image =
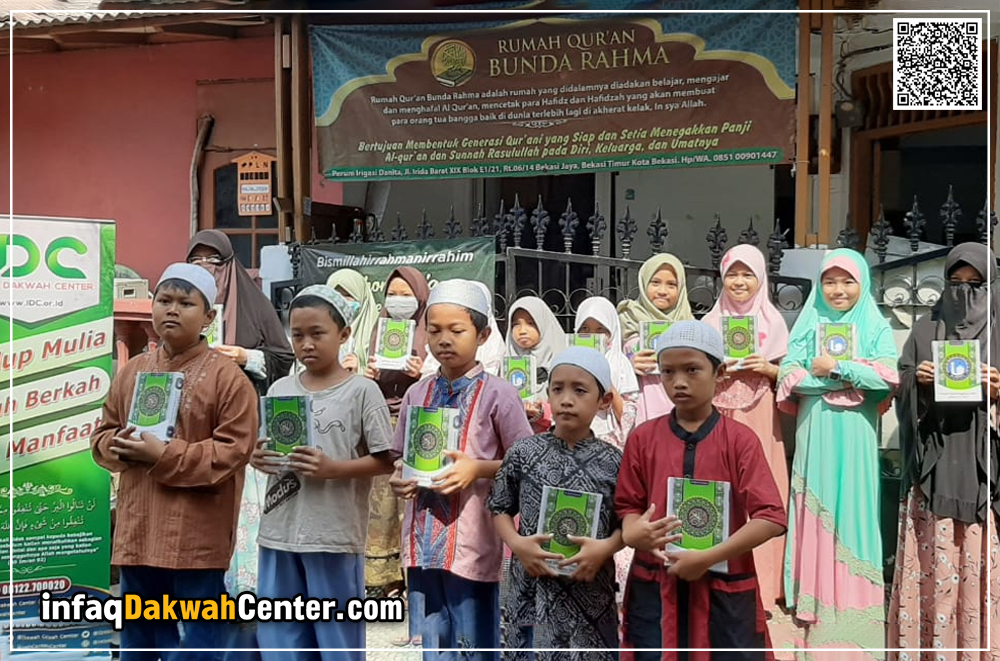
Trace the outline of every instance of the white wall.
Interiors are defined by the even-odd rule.
[[[428,220],[436,232],[434,238],[444,238],[444,227],[453,205],[456,219],[462,224],[464,235],[468,236],[468,221],[477,215],[481,191],[481,180],[471,179],[444,179],[440,180],[396,181],[389,183],[388,201],[382,221],[382,228],[388,241],[392,229],[396,227],[398,212],[410,239],[416,238],[416,229],[420,225],[422,212],[426,211]],[[344,205],[364,207],[368,184],[364,182],[344,183]]]
[[[627,206],[639,227],[632,249],[632,258],[645,259],[652,251],[646,229],[660,208],[669,230],[665,250],[675,253],[684,261],[697,266],[710,266],[706,237],[718,214],[728,235],[728,246],[735,245],[741,232],[748,226],[750,217],[754,216],[754,226],[764,242],[772,230],[774,221],[774,172],[768,165],[742,166],[681,169],[622,171],[615,182],[615,202],[617,219],[624,217]],[[626,200],[628,189],[633,189],[635,200]]]

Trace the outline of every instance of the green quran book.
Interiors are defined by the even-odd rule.
[[[680,520],[682,525],[679,531],[682,536],[681,540],[675,544],[668,544],[667,549],[675,551],[684,550],[705,550],[713,547],[728,539],[730,532],[730,483],[719,481],[707,481],[683,478],[671,477],[668,480],[666,516],[676,515]],[[711,571],[728,573],[728,561],[723,561],[711,567]]]
[[[517,389],[521,399],[526,400],[534,399],[534,392],[536,388],[536,374],[533,356],[520,356],[518,357],[504,357],[503,362],[503,377]]]
[[[981,402],[982,392],[980,345],[977,340],[971,341],[932,341],[933,361],[935,368],[935,380],[934,384],[935,402]]]
[[[592,348],[603,354],[606,353],[608,346],[608,337],[602,334],[568,334],[567,338],[568,342],[568,346],[579,346]]]
[[[395,320],[387,318],[380,318],[378,324],[374,351],[375,367],[380,370],[399,371],[405,371],[408,361],[412,354],[415,329],[415,323],[412,319],[402,320]]]
[[[856,334],[854,325],[847,323],[819,323],[817,329],[817,338],[816,355],[821,356],[825,353],[836,360],[850,361],[856,357]]]
[[[640,340],[636,351],[655,351],[655,344],[660,335],[667,331],[673,323],[669,321],[644,321],[640,323]],[[661,374],[657,366],[650,374],[654,375]]]
[[[208,343],[209,347],[214,348],[224,344],[224,332],[223,305],[217,303],[214,307],[216,314],[213,321],[206,330],[204,334]]]
[[[127,425],[136,427],[136,438],[141,433],[150,432],[160,439],[166,441],[175,436],[175,429],[184,380],[184,373],[176,372],[155,373],[147,372],[137,374]]]
[[[752,316],[723,316],[722,321],[722,333],[727,360],[735,360],[736,364],[730,369],[738,370],[742,369],[743,360],[753,355],[758,351],[756,325],[756,318]]]
[[[544,551],[558,554],[567,559],[571,558],[579,552],[580,546],[568,540],[568,536],[596,538],[602,501],[602,495],[594,493],[575,491],[549,486],[543,486],[537,530],[538,535],[552,535],[552,539],[542,544]],[[546,560],[550,567],[562,575],[571,575],[576,569],[576,565],[559,567],[556,560]]]
[[[460,410],[453,408],[428,408],[411,406],[406,411],[405,446],[403,456],[403,480],[415,479],[420,487],[430,487],[433,483],[433,479],[443,474],[451,464],[451,460],[444,454],[446,450],[457,450],[460,427]]]
[[[260,398],[260,437],[267,439],[266,449],[285,455],[285,460],[297,447],[308,447],[313,445],[311,438],[313,428],[312,398],[308,396],[268,396]]]

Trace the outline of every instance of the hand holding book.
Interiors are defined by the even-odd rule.
[[[151,432],[142,432],[137,439],[134,435],[136,427],[129,427],[113,437],[109,449],[119,460],[123,461],[155,464],[165,451],[166,444]]]
[[[445,473],[433,479],[431,489],[444,495],[448,495],[468,488],[474,481],[480,477],[480,470],[479,461],[472,459],[466,454],[456,450],[445,450],[442,454],[452,462]]]
[[[667,559],[668,573],[686,581],[696,581],[706,574],[713,566],[719,562],[718,558],[714,557],[713,549],[707,550],[667,551],[665,555]]]
[[[935,376],[934,364],[930,361],[923,361],[916,367],[916,379],[918,384],[928,386],[933,385]]]
[[[989,389],[989,394],[990,400],[997,400],[1000,393],[1000,370],[992,366],[986,364],[982,364],[983,374],[983,380]]]
[[[675,543],[681,541],[682,535],[673,533],[683,525],[677,516],[666,516],[656,520],[652,518],[656,510],[655,503],[651,503],[648,509],[641,516],[627,515],[623,529],[623,542],[637,550],[650,552],[662,561],[667,561],[664,549],[668,543]]]
[[[571,535],[567,535],[567,540],[580,547],[578,552],[570,558],[566,558],[559,562],[559,568],[575,567],[575,571],[569,576],[571,579],[583,582],[592,582],[599,571],[605,564],[621,548],[620,535],[616,534],[609,538],[599,539]]]
[[[320,479],[337,479],[341,477],[339,462],[334,461],[321,450],[315,447],[296,447],[288,456],[288,468],[305,477]]]
[[[643,376],[651,374],[658,370],[656,355],[654,351],[650,350],[641,350],[632,355],[631,361],[634,369],[639,376]]]
[[[529,576],[536,577],[555,577],[560,574],[548,563],[556,561],[564,560],[564,556],[544,550],[543,545],[551,541],[554,535],[535,534],[530,536],[521,536],[511,550],[524,567]]]
[[[736,371],[752,372],[764,375],[773,380],[777,378],[779,367],[762,356],[755,354],[741,360],[727,360],[727,370]]]
[[[389,482],[390,487],[398,498],[405,500],[409,500],[414,499],[419,489],[419,486],[416,478],[403,479],[403,460],[397,460],[394,465],[394,471],[391,476]]]
[[[828,377],[831,372],[837,367],[837,361],[833,358],[824,352],[824,354],[813,359],[811,367],[811,374],[816,377],[821,378]]]
[[[271,443],[271,439],[267,438],[260,438],[250,458],[250,465],[257,470],[267,474],[276,475],[282,472],[287,468],[287,464],[285,460],[285,456],[281,453],[268,449]]]

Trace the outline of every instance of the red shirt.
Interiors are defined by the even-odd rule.
[[[615,496],[615,510],[622,520],[629,514],[642,515],[653,502],[656,506],[655,520],[666,513],[668,477],[685,477],[703,480],[730,482],[730,534],[734,534],[750,519],[761,519],[787,527],[786,511],[757,436],[751,428],[715,412],[697,432],[688,432],[678,425],[674,413],[648,421],[634,430],[626,443]],[[729,575],[725,576],[710,573],[688,585],[689,632],[688,643],[692,647],[710,647],[709,623],[719,627],[719,612],[709,613],[710,603],[717,603],[719,592],[733,593],[757,590],[752,551],[729,560]],[[677,604],[678,579],[668,574],[662,563],[649,553],[637,551],[629,579],[660,583],[662,599],[662,633],[664,647],[678,647],[677,612],[685,606]],[[758,595],[756,613],[743,613],[758,621],[758,630],[766,629],[764,614]],[[671,653],[664,653],[664,658],[672,658]]]

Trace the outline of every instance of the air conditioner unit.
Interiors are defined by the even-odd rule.
[[[133,279],[115,278],[114,282],[115,286],[115,299],[140,299],[149,298],[149,285],[147,280],[141,279]]]

